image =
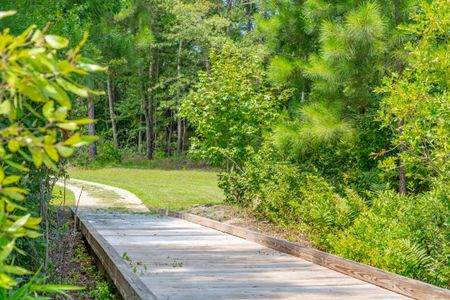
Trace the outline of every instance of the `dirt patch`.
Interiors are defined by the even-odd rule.
[[[288,240],[306,246],[311,246],[311,242],[307,239],[306,234],[303,230],[296,228],[292,226],[288,228],[285,227],[266,220],[259,219],[250,209],[228,205],[196,205],[186,212],[208,218],[228,224],[244,228],[278,238]]]
[[[120,211],[124,212],[128,211],[133,212],[148,212],[149,210],[145,207],[140,199],[132,193],[122,189],[115,187],[97,183],[74,179],[69,179],[66,183],[65,187],[73,192],[75,196],[75,202],[78,210],[103,211]],[[63,182],[57,182],[57,185],[63,186]]]
[[[85,288],[79,291],[72,291],[68,292],[72,299],[83,300],[112,300],[119,299],[118,294],[113,287],[99,271],[96,266],[93,258],[89,254],[85,243],[80,232],[74,229],[74,220],[66,208],[65,212],[54,209],[55,216],[51,225],[52,228],[49,243],[49,260],[51,263],[48,281],[56,284],[73,285]],[[70,298],[63,296],[55,296],[54,299],[61,300]]]

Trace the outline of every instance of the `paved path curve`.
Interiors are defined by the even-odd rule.
[[[136,299],[186,299],[396,299],[406,298],[400,295],[293,256],[270,249],[255,243],[180,219],[146,214],[108,212],[108,205],[141,212],[148,211],[137,197],[131,193],[114,187],[86,182],[72,179],[67,185],[78,196],[82,185],[83,189],[80,200],[80,217],[100,238],[103,244],[103,248],[110,249],[112,258],[132,280],[132,283],[144,290],[151,291],[153,295],[141,296]],[[109,203],[103,195],[112,193],[117,193],[115,200]]]

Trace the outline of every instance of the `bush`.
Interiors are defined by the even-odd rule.
[[[332,186],[323,178],[310,172],[301,171],[298,167],[287,162],[276,162],[272,150],[266,148],[245,164],[243,173],[222,173],[220,179],[220,185],[224,190],[228,201],[234,203],[252,208],[258,215],[275,223],[280,223],[288,226],[293,225],[300,225],[309,229],[313,243],[322,248],[329,248],[328,241],[328,233],[343,229],[351,225],[361,212],[367,209],[366,203],[354,192],[348,188],[343,188],[343,196],[339,195]]]
[[[101,139],[97,142],[97,155],[94,161],[90,159],[87,148],[79,149],[76,153],[75,157],[71,161],[75,166],[88,167],[101,167],[109,165],[116,165],[122,162],[123,151],[114,147],[112,141]]]
[[[445,254],[449,249],[446,219],[448,215],[449,198],[447,194],[450,188],[449,179],[441,179],[436,182],[429,192],[418,195],[400,196],[394,191],[385,191],[374,193],[366,202],[353,190],[345,186],[341,187],[339,191],[324,178],[317,173],[304,171],[289,162],[282,162],[271,147],[265,147],[248,161],[241,172],[223,173],[220,177],[220,186],[224,189],[228,202],[251,208],[260,217],[292,229],[299,228],[307,229],[308,236],[315,246],[338,255],[383,269],[445,287],[450,276],[450,271]]]
[[[450,276],[450,267],[448,266],[446,254],[449,250],[447,218],[449,214],[448,208],[449,202],[448,192],[450,185],[442,181],[429,192],[419,195],[407,197],[401,196],[392,191],[381,193],[373,200],[371,209],[361,214],[355,221],[353,225],[339,234],[330,238],[332,251],[338,255],[406,276],[419,279],[440,286],[447,287]]]
[[[108,140],[100,140],[99,144],[98,145],[98,154],[96,158],[96,163],[100,165],[110,165],[119,164],[122,160],[122,153],[121,149],[115,148],[112,141]]]

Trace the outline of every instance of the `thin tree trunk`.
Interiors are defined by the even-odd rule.
[[[247,4],[247,15],[248,19],[247,24],[247,31],[249,32],[253,30],[252,15],[254,11],[254,4],[251,2]]]
[[[399,166],[399,194],[402,195],[406,195],[407,190],[406,183],[406,173],[404,164],[401,155],[404,151],[403,141],[400,141],[401,145],[400,148],[400,152],[398,160]],[[400,134],[403,132],[402,125],[403,127],[403,119],[401,119],[398,124],[398,130]]]
[[[116,126],[114,108],[114,102],[111,82],[110,77],[109,75],[107,78],[107,87],[108,97],[109,111],[112,129],[113,139],[113,144],[115,148],[118,148],[118,136]]]
[[[182,138],[183,136],[182,141],[182,151],[185,151],[186,149],[186,137],[187,131],[186,120],[183,120],[183,131]]]
[[[95,118],[95,107],[92,95],[89,94],[88,97],[87,102],[88,114],[88,118],[94,120]],[[96,145],[95,141],[89,144],[88,152],[89,156],[89,161],[94,161],[97,153]],[[88,135],[95,136],[96,132],[95,128],[95,124],[94,122],[87,124],[88,134]]]
[[[151,112],[149,108],[149,104],[147,102],[146,105],[144,109],[145,117],[145,123],[146,131],[145,129],[146,135],[146,158],[150,160],[153,159],[153,142],[152,127],[152,123]]]
[[[406,176],[406,172],[403,160],[401,156],[404,151],[404,141],[400,141],[401,144],[400,148],[400,152],[398,157],[399,171],[399,195],[406,195],[407,191]],[[400,4],[400,0],[394,0],[394,15],[396,24],[398,25],[401,23]],[[402,74],[404,69],[403,62],[399,61],[397,66],[399,74]],[[401,134],[403,131],[402,126],[403,128],[404,120],[400,119],[398,123],[398,132]]]
[[[401,23],[401,19],[400,6],[400,1],[402,0],[393,0],[394,6],[394,18],[397,25]]]
[[[143,123],[143,115],[144,114],[140,113],[139,120],[138,141],[138,150],[139,154],[141,153],[142,149],[143,131],[142,133],[141,127]],[[144,108],[141,104],[141,113],[144,109]]]
[[[179,111],[181,87],[181,54],[183,42],[182,38],[179,42],[179,45],[177,59],[177,88],[176,92],[177,104],[177,153],[180,154],[182,153],[183,136],[182,135],[182,121],[180,116],[179,115]]]
[[[153,159],[153,97],[151,88],[153,77],[153,65],[152,56],[150,56],[150,62],[148,72],[149,85],[148,94],[148,99],[145,108],[146,133],[146,156],[148,160]]]
[[[157,143],[159,135],[158,129],[157,116],[156,107],[157,109],[157,103],[155,99],[153,99],[153,134],[154,138],[153,149],[154,153],[156,151]],[[156,70],[156,74],[155,81],[157,84],[159,82],[160,74],[160,50],[158,47],[157,52]]]
[[[172,153],[171,145],[173,129],[173,112],[174,111],[170,110],[170,114],[168,130],[167,137],[167,156],[170,157]]]

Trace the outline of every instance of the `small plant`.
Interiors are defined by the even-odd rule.
[[[136,274],[139,269],[139,266],[142,266],[143,270],[141,268],[141,273],[145,272],[148,270],[148,266],[147,264],[142,262],[143,261],[133,261],[126,251],[122,255],[122,259],[129,263],[130,267],[132,267],[132,271]]]
[[[183,267],[184,263],[181,261],[174,260],[172,263],[172,265],[174,268],[179,267]]]
[[[117,297],[112,290],[112,288],[110,284],[106,281],[102,280],[97,283],[96,289],[91,292],[91,296],[96,300],[115,300],[118,298]]]

